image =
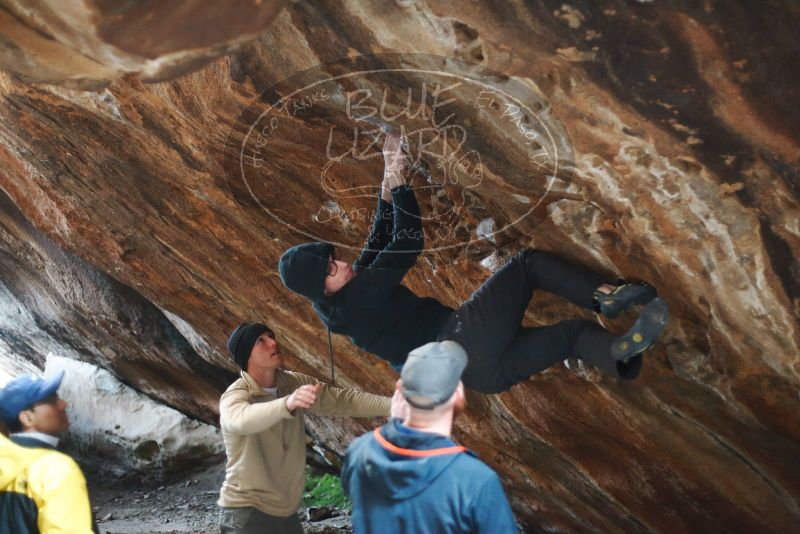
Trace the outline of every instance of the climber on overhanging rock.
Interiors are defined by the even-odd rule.
[[[406,272],[413,267],[425,244],[418,207],[413,191],[404,179],[405,161],[398,132],[387,133],[383,149],[385,169],[378,209],[366,246],[353,267],[337,258],[335,247],[328,243],[307,243],[290,248],[280,258],[279,273],[286,287],[310,299],[315,311],[331,332],[347,335],[360,348],[390,362],[398,370],[411,350],[434,340],[455,340],[465,348],[470,358],[462,379],[466,386],[484,393],[500,392],[570,357],[577,357],[620,379],[637,378],[642,365],[642,353],[652,345],[669,320],[666,304],[648,284],[624,284],[616,286],[604,282],[603,278],[548,253],[529,249],[521,251],[493,275],[456,311],[431,298],[419,297],[401,283]],[[541,327],[520,326],[534,289],[552,292],[577,305],[612,318],[633,304],[647,304],[632,328],[622,336],[612,334],[593,321],[575,319]]]

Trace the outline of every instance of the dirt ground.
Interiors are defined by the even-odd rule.
[[[110,480],[95,476],[88,476],[94,513],[101,534],[163,533],[184,534],[218,533],[217,521],[218,507],[216,503],[224,474],[224,464],[217,464],[170,483],[162,485],[145,485]],[[337,534],[351,531],[350,518],[345,512],[332,511],[339,516],[316,522],[303,521],[305,532],[320,534]],[[309,511],[301,508],[301,518],[308,518]],[[312,515],[318,511],[311,510]]]

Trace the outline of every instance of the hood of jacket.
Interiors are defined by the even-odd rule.
[[[9,439],[4,436],[0,435],[0,488],[5,488],[13,480],[28,466],[35,460],[44,454],[48,453],[49,449],[40,449],[23,447],[15,444]]]
[[[389,445],[383,445],[371,434],[357,453],[357,457],[353,458],[353,465],[357,467],[363,477],[363,482],[369,489],[380,493],[384,496],[393,500],[400,501],[412,498],[425,490],[454,462],[463,454],[470,452],[455,444],[452,439],[436,434],[422,432],[403,426],[399,419],[394,419],[377,430]]]
[[[280,258],[278,268],[280,277],[286,287],[299,294],[316,302],[323,302],[327,300],[324,290],[325,277],[328,272],[330,259],[335,247],[331,243],[313,242],[298,245],[287,250]]]
[[[388,302],[397,302],[398,296],[413,295],[411,291],[400,283],[405,273],[404,269],[391,268],[355,267],[357,275],[332,296],[324,296],[314,301],[312,305],[320,319],[336,333],[352,335],[354,329],[360,329],[368,326],[375,317],[386,314]]]

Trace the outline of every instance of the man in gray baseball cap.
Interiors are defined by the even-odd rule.
[[[401,372],[402,393],[407,402],[416,409],[430,411],[448,401],[458,388],[461,376],[467,364],[467,354],[459,344],[453,341],[430,342],[410,352]]]
[[[513,515],[497,475],[468,449],[455,443],[451,436],[453,421],[465,406],[464,387],[460,380],[467,363],[467,353],[455,341],[430,342],[410,352],[401,372],[392,403],[392,421],[357,439],[349,446],[342,474],[343,485],[353,502],[353,532],[420,533],[516,533],[517,529]]]

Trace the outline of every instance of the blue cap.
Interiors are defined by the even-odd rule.
[[[30,408],[34,404],[51,396],[59,389],[64,376],[64,370],[59,370],[56,374],[44,378],[32,375],[25,375],[12,379],[4,388],[0,389],[0,416],[5,424],[13,424],[18,418],[20,412]]]

